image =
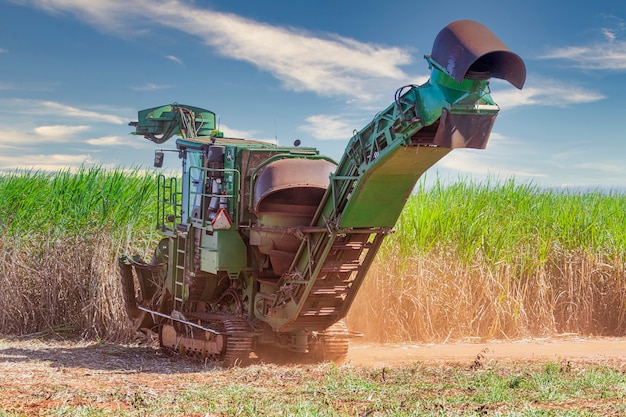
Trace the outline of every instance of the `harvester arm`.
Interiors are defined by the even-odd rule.
[[[489,94],[489,79],[493,77],[505,79],[521,90],[525,80],[525,66],[520,57],[512,52],[484,26],[474,21],[457,21],[444,28],[436,38],[431,55],[424,56],[431,70],[431,77],[425,85],[403,87],[396,92],[394,102],[371,122],[352,137],[334,176],[332,201],[328,201],[317,219],[318,225],[332,218],[339,227],[393,227],[418,179],[426,170],[454,148],[485,148],[499,109]]]
[[[208,110],[192,106],[182,105],[176,103],[147,109],[138,112],[138,121],[129,123],[130,126],[134,126],[137,130],[132,134],[144,136],[147,139],[155,143],[160,144],[165,142],[173,136],[178,136],[185,138],[204,136],[210,136],[216,128],[215,114]]]
[[[397,91],[393,103],[351,138],[311,225],[320,231],[309,234],[302,243],[289,270],[281,279],[281,289],[272,306],[266,306],[263,317],[275,330],[288,331],[314,323],[323,328],[345,316],[382,241],[383,236],[391,231],[418,179],[426,170],[455,148],[484,148],[499,110],[489,94],[489,78],[502,78],[521,89],[526,77],[524,62],[484,26],[474,21],[456,21],[439,32],[430,55],[425,56],[431,70],[430,81],[420,86],[406,86]],[[332,300],[319,298],[317,294],[327,293],[330,287],[337,296]]]

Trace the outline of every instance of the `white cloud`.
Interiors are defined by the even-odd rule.
[[[35,7],[46,11],[53,14],[60,14],[64,12],[72,12],[80,15],[90,23],[101,25],[107,24],[114,25],[118,28],[124,26],[122,22],[117,23],[114,19],[115,16],[122,15],[125,7],[131,10],[134,6],[145,1],[123,0],[103,0],[99,1],[87,0],[13,0],[22,4],[30,4]]]
[[[56,171],[73,167],[78,167],[82,165],[101,165],[88,154],[75,155],[77,154],[25,154],[18,158],[2,155],[0,155],[0,166],[3,170],[26,169],[33,169],[49,171]]]
[[[598,42],[587,45],[556,48],[539,57],[541,59],[555,59],[571,61],[578,68],[590,70],[614,70],[621,71],[626,70],[626,41],[617,41],[613,32],[605,31],[604,35],[607,37],[608,41],[602,43]]]
[[[621,159],[621,156],[614,152],[615,149],[610,142],[599,144],[592,144],[582,140],[579,144],[573,145],[558,152],[553,155],[550,161],[559,171],[572,170],[590,173],[590,177],[598,173],[606,174],[610,174],[617,178],[626,178],[626,166]]]
[[[105,137],[94,138],[85,140],[85,142],[91,145],[98,146],[117,146],[125,144],[121,137],[117,136],[103,136]]]
[[[626,178],[626,166],[620,161],[617,160],[613,161],[604,161],[599,163],[595,162],[587,162],[575,164],[571,167],[577,169],[602,172],[602,173],[618,175],[622,178]]]
[[[5,113],[13,113],[33,115],[42,115],[46,117],[55,116],[70,118],[86,119],[91,122],[104,122],[119,125],[127,123],[127,119],[111,113],[109,109],[101,109],[94,107],[91,109],[81,108],[52,101],[23,99],[10,99],[6,100],[0,99],[1,110]]]
[[[76,134],[89,129],[89,126],[75,126],[53,125],[35,127],[29,130],[8,130],[0,131],[0,144],[7,148],[17,149],[29,144],[38,143],[60,143],[76,141]]]
[[[7,49],[1,48],[0,49],[0,53],[7,53],[8,51]]]
[[[177,0],[105,0],[95,2],[88,0],[23,0],[22,2],[54,14],[71,13],[104,31],[114,31],[127,34],[129,21],[136,23],[139,16],[145,26],[167,27],[195,36],[224,56],[249,63],[272,74],[283,83],[286,88],[296,91],[312,91],[321,95],[349,97],[361,101],[375,101],[399,84],[418,77],[407,75],[401,67],[412,62],[412,51],[406,48],[373,44],[331,34],[321,35],[294,28],[275,26],[197,6],[196,2]],[[616,41],[621,25],[615,29],[603,28],[604,43],[556,48],[539,58],[569,60],[584,68],[601,69],[626,69],[626,42]],[[603,99],[602,95],[576,87],[546,83],[532,87],[527,82],[527,88],[521,91],[509,89],[497,91],[498,103],[507,108],[525,105],[562,105],[591,102]],[[141,91],[155,90],[168,87],[154,84],[132,88]],[[183,62],[173,54],[165,57],[177,63]]]
[[[4,148],[13,148],[11,149],[20,148],[24,144],[33,142],[34,134],[29,134],[24,132],[20,130],[0,130],[0,145]]]
[[[4,83],[0,82],[0,90],[26,91],[31,92],[49,92],[54,90],[58,85],[56,82],[50,82],[42,80],[31,80],[27,81],[21,81],[19,82],[13,81],[10,83]]]
[[[153,91],[171,88],[171,86],[162,84],[147,83],[141,86],[138,86],[132,87],[130,88],[136,91]]]
[[[129,20],[136,24],[138,17],[146,24],[156,24],[161,28],[165,26],[196,36],[224,56],[247,62],[261,69],[271,73],[289,89],[296,91],[312,91],[322,95],[333,96],[349,95],[369,100],[375,98],[378,91],[377,85],[384,82],[405,80],[409,78],[400,67],[413,61],[408,49],[365,43],[336,35],[318,36],[297,29],[268,25],[234,15],[197,7],[194,3],[177,0],[111,0],[94,2],[90,0],[25,0],[22,2],[52,13],[71,13],[103,30],[127,33]]]
[[[493,175],[499,178],[508,177],[539,178],[548,176],[546,174],[527,170],[513,169],[508,168],[502,165],[502,161],[490,162],[488,157],[487,157],[476,152],[482,152],[469,149],[455,149],[437,163],[437,167],[450,169],[459,172],[475,175],[486,176]]]
[[[33,131],[39,136],[43,136],[47,139],[54,138],[59,138],[63,140],[70,138],[77,133],[84,131],[89,129],[91,127],[82,125],[80,126],[53,125],[52,125],[45,126],[34,127]]]
[[[179,58],[173,55],[167,55],[166,58],[178,64],[183,64],[183,61]]]
[[[509,178],[530,179],[546,178],[550,176],[545,172],[534,169],[527,164],[520,165],[519,160],[527,147],[524,142],[520,142],[513,138],[505,136],[497,132],[492,132],[486,150],[468,148],[462,149],[454,149],[440,161],[436,165],[437,169],[449,170],[457,178],[459,173],[482,179],[492,178]]]
[[[88,0],[25,0],[24,2],[52,13],[69,12],[103,30],[128,30],[123,23],[141,16],[144,25],[166,27],[195,36],[224,56],[249,63],[272,74],[283,83],[286,88],[296,91],[312,91],[321,95],[349,97],[353,101],[360,101],[361,106],[386,96],[389,91],[408,81],[426,78],[406,74],[402,68],[413,60],[411,49],[366,43],[332,34],[321,35],[294,28],[275,26],[234,15],[199,7],[197,3],[178,0],[112,0],[95,2]],[[546,81],[539,83],[528,82],[526,88],[520,91],[509,88],[497,89],[494,98],[504,109],[525,105],[542,105],[557,106],[598,101],[605,97],[600,94],[570,85]],[[616,41],[617,30],[605,29],[604,35],[608,42],[586,46],[574,46],[555,49],[541,58],[571,60],[586,68],[626,68],[626,43]],[[155,90],[170,87],[150,83],[132,89],[144,91]],[[330,133],[316,132],[316,137],[329,139]],[[183,62],[173,54],[165,57],[177,63]]]
[[[103,113],[96,111],[83,109],[51,101],[41,101],[39,103],[41,110],[46,111],[51,114],[74,117],[79,118],[83,118],[94,121],[108,122],[114,124],[124,124],[126,121],[122,118],[116,115]]]
[[[576,104],[596,102],[607,98],[599,93],[579,87],[553,80],[544,79],[542,80],[528,80],[523,90],[519,90],[511,88],[495,88],[491,94],[497,104],[504,109],[509,109],[514,107],[531,105],[536,106],[564,106]],[[500,82],[500,87],[504,85]]]
[[[193,16],[195,24],[190,26],[190,31],[204,38],[205,42],[215,46],[222,55],[249,62],[262,69],[270,72],[288,88],[295,91],[312,91],[324,95],[355,95],[371,99],[372,95],[369,85],[381,79],[405,80],[409,77],[399,67],[411,62],[410,53],[397,47],[387,47],[364,43],[351,39],[336,36],[326,38],[316,37],[303,32],[266,25],[231,15],[224,15],[210,26],[212,32],[207,32],[202,21],[212,15],[207,12]]]
[[[275,143],[276,139],[258,137],[256,131],[248,131],[244,130],[236,129],[224,124],[220,123],[219,122],[218,129],[223,132],[225,137],[252,140]]]
[[[609,42],[615,41],[617,37],[617,35],[615,31],[611,29],[607,28],[602,28],[602,30],[601,30],[603,34]]]
[[[348,118],[340,115],[329,115],[320,114],[307,117],[306,120],[307,124],[298,128],[309,133],[314,138],[321,140],[347,140],[351,138],[355,129],[357,130],[361,129],[366,122],[357,122],[349,120]]]
[[[84,142],[89,144],[93,146],[106,147],[130,147],[136,149],[144,148],[150,143],[147,141],[140,141],[138,137],[132,136],[126,138],[119,136],[104,136],[102,137],[86,139]]]

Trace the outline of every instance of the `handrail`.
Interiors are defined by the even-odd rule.
[[[213,181],[217,179],[232,181],[230,187],[222,182],[222,189],[219,193],[209,192],[198,192],[197,188],[189,187],[188,194],[187,210],[190,223],[204,230],[212,231],[211,220],[207,218],[205,210],[213,199],[217,199],[219,206],[227,205],[219,208],[227,208],[234,226],[238,224],[240,211],[239,204],[239,187],[241,174],[239,170],[228,168],[215,168],[195,166],[191,166],[187,174],[190,185],[193,172],[199,176],[203,182],[203,188],[206,188],[206,181],[210,179]],[[196,205],[194,202],[200,198],[200,211],[198,216],[195,212]],[[222,202],[222,198],[226,200],[226,203]]]

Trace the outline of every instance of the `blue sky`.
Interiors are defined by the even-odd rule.
[[[470,4],[466,1],[372,0],[261,1],[177,0],[0,0],[0,170],[21,168],[56,169],[86,165],[109,167],[151,167],[155,144],[129,134],[138,110],[176,102],[214,110],[226,135],[289,144],[297,139],[338,160],[350,136],[391,103],[396,89],[407,84],[421,84],[428,79],[428,66],[422,55],[430,53],[435,36],[446,24],[459,19],[475,19],[488,27],[527,64],[527,82],[522,92],[500,80],[491,81],[492,95],[501,108],[487,150],[454,150],[427,173],[427,178],[459,179],[512,178],[548,187],[591,187],[624,188],[626,183],[626,2],[620,0],[587,2],[555,1],[496,1]],[[168,155],[167,168],[179,165],[175,155]]]

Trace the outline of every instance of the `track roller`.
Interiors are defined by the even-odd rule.
[[[350,336],[346,323],[342,320],[332,325],[323,332],[318,333],[316,340],[311,345],[309,349],[313,360],[318,361],[331,361],[341,365],[347,356],[349,346],[348,341]]]
[[[202,323],[206,328],[215,329],[215,332],[208,331],[193,327],[187,324],[177,322],[162,324],[159,328],[159,340],[161,348],[165,351],[188,356],[197,356],[206,359],[222,361],[224,366],[229,367],[247,364],[252,350],[253,334],[249,324],[246,320],[238,317],[220,314],[221,317],[213,318],[210,323]]]

